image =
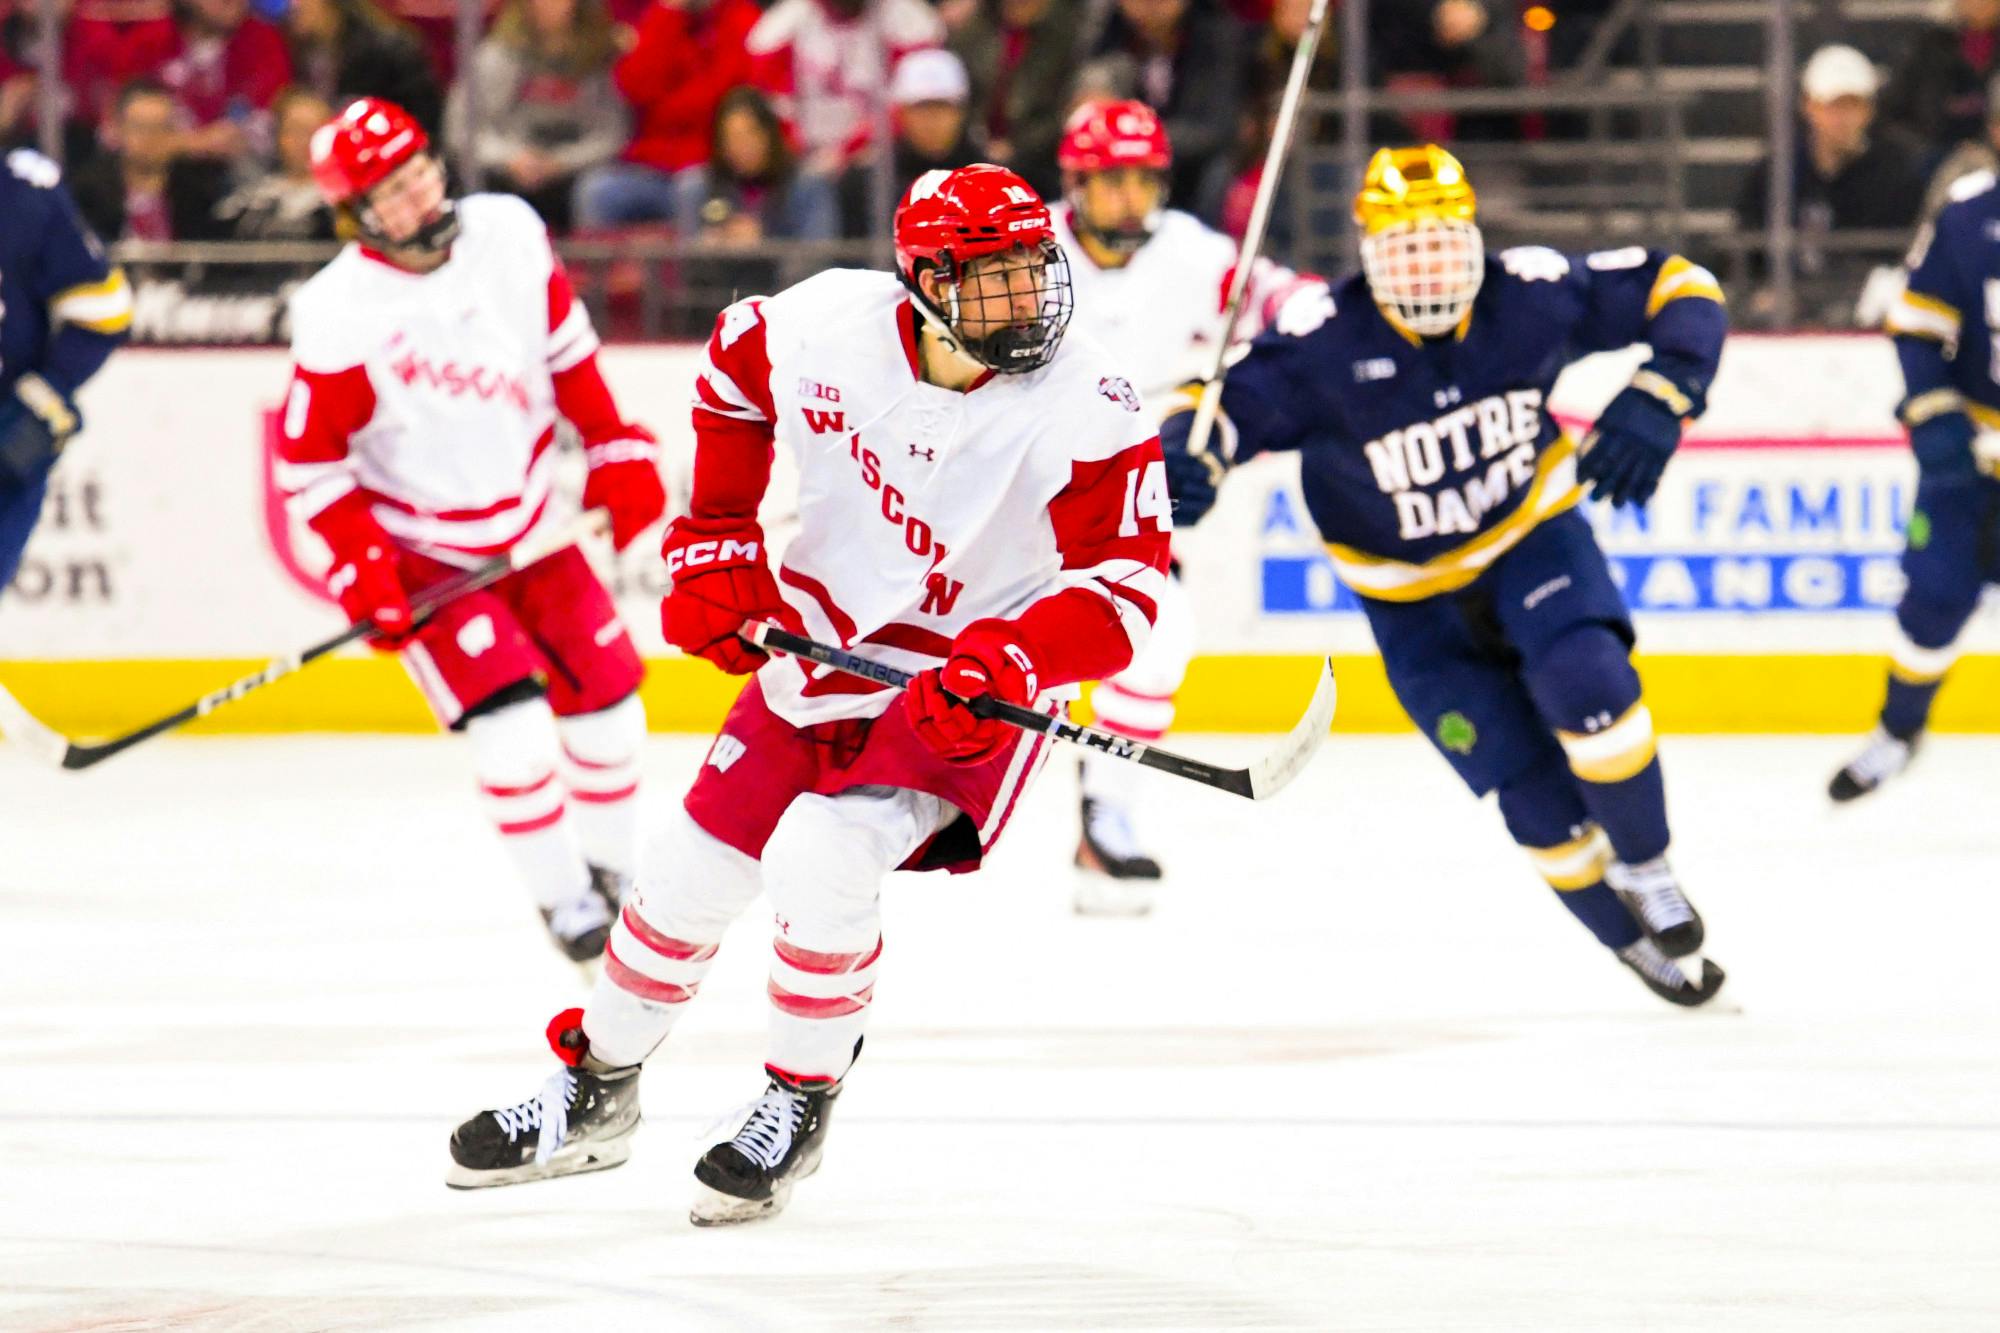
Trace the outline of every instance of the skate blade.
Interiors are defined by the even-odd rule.
[[[1158,880],[1116,880],[1099,871],[1079,869],[1073,899],[1073,909],[1076,915],[1088,917],[1123,918],[1137,918],[1149,915],[1153,908]]]
[[[690,1222],[697,1227],[711,1227],[737,1225],[774,1216],[783,1210],[788,1201],[792,1185],[788,1182],[775,1187],[770,1198],[760,1200],[747,1200],[718,1191],[697,1180],[690,1210]]]
[[[611,1169],[623,1165],[629,1159],[631,1148],[629,1141],[622,1139],[606,1143],[571,1146],[558,1151],[549,1162],[497,1170],[478,1170],[453,1162],[446,1174],[445,1183],[452,1189],[469,1190],[526,1183]]]

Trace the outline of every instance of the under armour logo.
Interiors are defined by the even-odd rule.
[[[914,444],[909,444],[910,457],[922,457],[926,462],[935,460],[935,449],[921,448]]]
[[[707,763],[717,768],[720,772],[725,772],[746,753],[747,748],[743,742],[736,738],[728,735],[719,735],[714,743],[708,756]]]

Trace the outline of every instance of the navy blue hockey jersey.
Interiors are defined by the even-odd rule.
[[[1361,596],[1409,602],[1464,587],[1540,522],[1577,504],[1576,447],[1547,412],[1547,397],[1561,369],[1585,354],[1649,342],[1654,392],[1678,393],[1698,416],[1718,361],[1727,324],[1719,287],[1708,271],[1680,257],[1636,247],[1573,257],[1536,246],[1488,255],[1481,291],[1454,335],[1425,341],[1404,333],[1380,314],[1359,274],[1332,290],[1309,289],[1296,296],[1228,374],[1221,409],[1235,432],[1237,461],[1272,451],[1301,450],[1303,495],[1342,579]]]
[[[62,185],[57,166],[39,153],[17,148],[0,161],[0,395],[9,394],[21,375],[34,371],[70,399],[128,333],[132,320],[132,297],[121,272],[112,265]]]
[[[1907,289],[1886,318],[1885,329],[1892,335],[1907,387],[1899,414],[1906,425],[1916,425],[1943,412],[1966,411],[1981,428],[2000,430],[2000,349],[1995,349],[2000,327],[2000,190],[1991,172],[1962,179],[1953,189],[1953,198],[1918,237],[1909,256]]]

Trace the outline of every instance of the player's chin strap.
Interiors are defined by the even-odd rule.
[[[354,208],[354,220],[360,239],[372,248],[385,252],[400,250],[435,254],[446,250],[456,239],[460,230],[460,221],[454,201],[448,195],[442,201],[435,215],[422,224],[413,235],[400,241],[389,238],[372,222],[373,212],[364,201]]]
[[[950,311],[949,315],[937,309],[924,294],[918,284],[906,282],[913,305],[920,317],[945,344],[947,349],[996,372],[1004,369],[982,354],[958,330],[960,312],[958,284],[954,282],[948,285]]]
[[[1072,194],[1067,200],[1071,225],[1078,235],[1123,258],[1128,258],[1138,252],[1156,235],[1164,215],[1164,207],[1155,208],[1147,213],[1136,230],[1109,230],[1098,228],[1089,222],[1079,200]]]

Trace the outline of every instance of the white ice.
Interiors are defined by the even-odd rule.
[[[826,1167],[773,1223],[719,1232],[688,1226],[689,1168],[715,1118],[759,1090],[766,921],[744,920],[691,1014],[645,1075],[646,1117],[631,1164],[615,1172],[465,1195],[442,1186],[447,1133],[465,1115],[531,1095],[550,1069],[541,1027],[580,995],[482,825],[458,742],[437,737],[165,741],[81,775],[48,774],[0,747],[0,1326],[9,1329],[719,1329],[1988,1330],[2000,1328],[1999,740],[1937,738],[1907,777],[1856,809],[1830,809],[1822,785],[1850,741],[1674,738],[1665,742],[1680,868],[1731,980],[1715,1012],[1680,1012],[1652,998],[1573,922],[1418,739],[1334,737],[1298,786],[1264,807],[1161,780],[1149,823],[1173,875],[1151,920],[1078,921],[1068,907],[1074,776],[1054,766],[990,870],[977,878],[899,877],[886,891],[887,950],[869,1046],[836,1112]],[[659,739],[648,756],[649,800],[664,807],[693,774],[701,743]],[[1245,759],[1265,740],[1183,737],[1189,751]]]

